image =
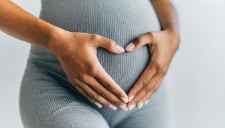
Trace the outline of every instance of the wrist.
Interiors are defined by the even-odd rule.
[[[176,27],[169,27],[165,30],[167,31],[177,38],[180,38],[180,33],[178,28]]]
[[[171,39],[174,44],[177,48],[178,49],[180,42],[180,33],[178,29],[179,28],[173,27],[168,27],[168,28],[164,30],[167,32],[168,32]]]
[[[64,47],[63,44],[64,46],[64,42],[62,40],[63,35],[67,32],[69,32],[58,27],[54,27],[50,33],[50,37],[49,39],[48,46],[47,50],[52,53],[56,55],[58,55],[59,52],[60,54],[60,49],[64,49],[61,47]]]

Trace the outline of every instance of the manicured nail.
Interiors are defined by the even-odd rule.
[[[126,103],[128,103],[128,98],[124,97],[120,98]]]
[[[128,44],[125,49],[128,51],[130,51],[135,47],[134,42],[133,44],[132,42]]]
[[[142,103],[138,106],[138,110],[139,108],[140,110],[143,105],[143,103]]]
[[[118,45],[116,45],[116,49],[121,53],[125,51],[125,49]]]
[[[119,107],[125,111],[128,111],[128,108],[123,105],[122,105]]]
[[[132,110],[134,108],[135,104],[134,104],[130,106],[129,109],[130,110]]]
[[[145,104],[147,104],[149,100],[147,100],[146,99]]]
[[[135,97],[133,96],[132,95],[129,99],[129,102]]]
[[[102,105],[100,103],[96,102],[93,102],[100,108],[102,108]]]
[[[111,104],[110,103],[109,107],[114,110],[117,110],[117,107]]]

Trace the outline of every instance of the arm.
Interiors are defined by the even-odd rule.
[[[70,32],[55,26],[44,21],[30,14],[10,1],[11,0],[0,0],[0,30],[14,37],[38,46],[47,50],[53,53],[57,56],[60,63],[67,76],[68,79],[80,93],[92,102],[101,107],[102,104],[108,106],[113,109],[120,105],[121,108],[126,110],[126,103],[128,99],[126,94],[114,80],[107,73],[101,65],[96,55],[97,53],[97,48],[100,47],[104,48],[113,53],[117,54],[121,54],[125,50],[118,45],[117,45],[115,41],[99,35],[79,32]]]
[[[38,46],[47,50],[51,52],[53,52],[53,51],[49,46],[50,39],[54,36],[56,36],[56,31],[57,27],[50,24],[32,15],[21,8],[9,0],[0,0],[0,30],[16,38],[27,42]]]
[[[164,30],[169,29],[174,32],[175,35],[174,36],[179,39],[180,38],[179,35],[179,26],[177,14],[175,8],[171,2],[169,1],[171,0],[151,0],[153,6],[156,12],[161,25],[163,31]]]
[[[155,10],[161,25],[161,31],[149,32],[143,34],[132,41],[133,47],[133,49],[126,48],[126,50],[130,52],[134,52],[135,51],[141,47],[146,44],[148,45],[151,53],[151,59],[148,65],[143,73],[135,84],[133,88],[129,91],[128,95],[129,101],[130,101],[128,105],[129,109],[132,109],[135,104],[138,108],[142,108],[143,103],[147,103],[149,99],[157,90],[160,86],[163,79],[166,74],[170,64],[174,55],[178,49],[180,43],[180,39],[178,21],[176,12],[174,7],[170,1],[168,0],[151,0],[153,6]]]

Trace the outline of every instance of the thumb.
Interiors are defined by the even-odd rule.
[[[124,48],[120,46],[113,40],[103,37],[101,40],[96,42],[96,46],[97,48],[100,47],[104,48],[109,51],[113,53],[118,54],[122,53],[126,50]]]
[[[133,52],[137,50],[143,46],[143,45],[147,44],[151,44],[153,41],[153,32],[147,32],[137,37],[127,45],[125,49],[127,50],[125,51]]]

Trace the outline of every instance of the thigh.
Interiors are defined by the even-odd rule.
[[[143,106],[140,110],[135,107],[132,111],[134,112],[131,114],[117,125],[116,128],[167,128],[168,126],[168,93],[164,83],[163,83],[156,93],[150,99],[148,103],[143,105]]]
[[[97,126],[100,128],[109,128],[108,124],[100,113],[93,108],[85,97],[77,94],[72,90],[64,85],[65,83],[60,81],[60,79],[56,79],[45,71],[39,67],[31,64],[28,64],[25,71],[21,85],[20,94],[20,112],[22,121],[25,128],[92,128]]]

